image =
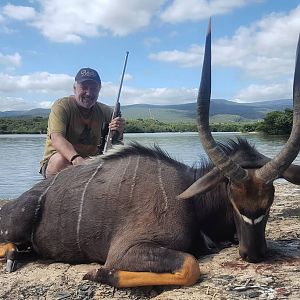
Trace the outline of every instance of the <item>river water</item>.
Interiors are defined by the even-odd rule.
[[[45,139],[45,135],[0,135],[0,199],[12,199],[17,197],[43,178],[39,173],[39,162],[42,158]],[[174,158],[191,165],[199,159],[201,155],[205,155],[204,151],[199,141],[198,133],[139,133],[137,134],[125,134],[124,138],[126,143],[132,141],[136,141],[144,145],[152,146],[155,143],[165,150]],[[267,156],[272,157],[279,151],[286,141],[286,137],[262,136],[258,134],[222,133],[214,133],[214,138],[219,141],[225,141],[231,138],[240,137],[247,138],[250,142],[255,144],[257,149]],[[300,166],[300,154],[295,161]]]

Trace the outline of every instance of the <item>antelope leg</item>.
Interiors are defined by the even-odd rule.
[[[111,285],[117,287],[132,287],[158,285],[180,285],[189,286],[194,284],[198,279],[200,275],[200,271],[198,262],[195,257],[189,254],[157,246],[157,245],[140,244],[140,245],[131,247],[123,256],[122,259],[111,263],[107,261],[104,267],[90,272],[85,275],[84,278],[90,280]]]
[[[22,260],[27,259],[32,257],[34,253],[28,243],[23,244],[18,246],[12,243],[7,243],[5,244],[0,244],[0,258],[6,258],[6,271],[11,272],[15,271],[17,269],[19,260]]]
[[[4,243],[0,244],[0,258],[4,258],[6,257],[8,252],[13,251],[17,250],[15,249],[17,248],[15,244],[11,243]]]
[[[13,258],[14,254],[15,253],[17,248],[15,244],[11,243],[2,243],[4,244],[0,244],[0,258],[5,258],[7,259],[6,268],[7,271],[10,272],[14,271],[16,266],[15,262]]]

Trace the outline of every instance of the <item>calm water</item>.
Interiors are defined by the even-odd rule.
[[[42,158],[45,138],[45,135],[0,135],[0,199],[11,199],[17,197],[43,178],[39,173],[39,162]],[[198,160],[200,156],[204,154],[203,148],[201,147],[197,133],[154,133],[150,134],[125,134],[125,142],[136,141],[146,145],[152,145],[155,143],[165,150],[175,158],[188,164],[191,165]],[[287,140],[285,138],[275,137],[265,137],[255,134],[221,133],[216,133],[214,136],[216,140],[225,141],[229,138],[233,138],[236,136],[245,137],[251,142],[255,144],[258,150],[269,157],[273,157]],[[295,162],[300,165],[300,158],[299,154]]]

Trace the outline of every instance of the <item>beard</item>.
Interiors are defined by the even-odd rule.
[[[81,96],[77,102],[80,106],[85,108],[88,109],[92,108],[95,104],[97,100],[95,97]]]

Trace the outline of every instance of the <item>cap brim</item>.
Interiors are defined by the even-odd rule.
[[[88,78],[84,78],[86,79],[80,79],[75,81],[78,83],[83,83],[81,82],[91,81],[96,83],[101,84],[101,81],[99,81],[94,79]]]

